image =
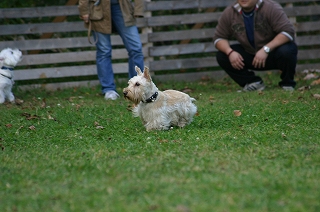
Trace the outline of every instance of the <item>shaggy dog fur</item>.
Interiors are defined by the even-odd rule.
[[[184,127],[192,122],[193,118],[197,111],[197,107],[192,103],[196,100],[187,94],[176,90],[170,90],[160,91],[153,82],[150,75],[148,67],[145,67],[143,72],[136,66],[137,75],[129,80],[128,87],[124,88],[123,93],[125,98],[131,101],[135,104],[133,111],[134,116],[140,117],[147,131],[156,130],[168,130],[172,126]]]

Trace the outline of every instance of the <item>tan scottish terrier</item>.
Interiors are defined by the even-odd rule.
[[[189,95],[179,91],[173,90],[159,91],[155,84],[153,82],[150,75],[148,67],[145,67],[143,73],[136,65],[135,69],[138,75],[129,80],[128,87],[124,88],[123,91],[124,97],[134,103],[133,114],[136,117],[140,117],[147,131],[156,130],[168,130],[172,126],[184,127],[192,122],[194,116],[197,111],[197,107],[192,102],[196,100],[190,97]]]

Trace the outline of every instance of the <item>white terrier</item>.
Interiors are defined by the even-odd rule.
[[[189,95],[179,91],[173,90],[159,91],[155,84],[152,81],[148,67],[145,67],[143,73],[136,65],[135,69],[138,75],[130,79],[127,87],[122,90],[125,98],[135,103],[135,107],[133,109],[133,113],[135,117],[140,117],[147,131],[154,130],[168,130],[172,126],[176,126],[183,127],[191,123],[196,112],[197,112],[197,108],[192,102],[196,100],[190,97]]]
[[[17,63],[21,61],[22,56],[22,52],[20,50],[16,49],[6,48],[7,49],[3,49],[0,53],[0,62],[1,66],[0,73],[0,104],[4,103],[6,99],[10,101],[12,104],[15,100],[15,98],[12,92],[12,87],[14,83],[13,76],[13,69],[17,64]]]

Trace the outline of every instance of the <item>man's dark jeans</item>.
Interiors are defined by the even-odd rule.
[[[227,55],[222,52],[218,52],[216,57],[219,64],[236,83],[243,87],[248,83],[256,82],[263,80],[258,76],[251,70],[263,71],[276,69],[281,70],[281,81],[279,82],[279,86],[290,86],[295,87],[296,83],[294,79],[295,72],[297,60],[297,45],[293,42],[288,42],[273,50],[269,54],[266,61],[264,68],[254,68],[252,64],[255,55],[250,54],[244,50],[244,48],[239,44],[230,45],[232,49],[243,56],[245,67],[241,70],[234,69],[231,64]]]

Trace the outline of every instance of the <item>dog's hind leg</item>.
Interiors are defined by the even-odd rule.
[[[181,117],[178,122],[177,126],[181,128],[182,128],[189,124],[189,122],[186,118],[182,117]]]
[[[189,106],[191,107],[186,107],[184,111],[183,110],[183,114],[180,114],[180,115],[177,126],[182,127],[180,128],[184,127],[192,122],[193,118],[193,117],[195,114],[197,110],[198,109],[194,106]]]

